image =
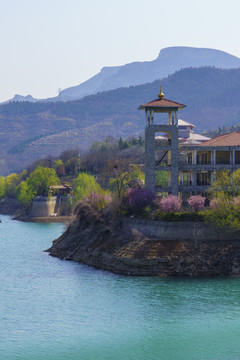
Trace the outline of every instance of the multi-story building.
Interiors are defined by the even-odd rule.
[[[234,171],[240,167],[240,132],[235,132],[219,136],[211,139],[198,134],[194,134],[194,125],[179,119],[178,118],[178,111],[184,108],[186,105],[165,99],[161,89],[157,99],[142,105],[138,108],[145,110],[146,125],[145,130],[145,184],[148,189],[154,192],[166,192],[174,194],[183,193],[195,194],[204,193],[209,186],[216,178],[221,171],[226,170]]]

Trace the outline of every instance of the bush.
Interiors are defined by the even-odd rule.
[[[233,206],[234,206],[236,210],[240,210],[240,196],[236,197],[234,197],[233,200]]]
[[[164,221],[172,221],[191,222],[203,222],[205,219],[205,212],[200,212],[196,213],[190,212],[177,212],[173,213],[167,212],[162,212],[160,209],[158,213],[157,211],[155,214],[155,218],[153,219]]]
[[[101,187],[98,183],[95,182],[95,180],[94,176],[86,174],[87,173],[80,173],[73,183],[74,201],[74,205],[78,201],[83,199],[84,197],[88,197],[90,193],[100,193],[103,191]]]
[[[179,211],[182,205],[182,201],[178,196],[172,195],[168,195],[167,197],[163,198],[160,202],[160,207],[164,212],[169,213],[173,213]]]
[[[132,188],[128,190],[126,196],[128,201],[128,205],[131,207],[136,208],[143,208],[151,204],[153,201],[155,197],[155,194],[148,190],[143,188],[135,188],[137,189]]]
[[[103,192],[104,193],[91,192],[88,196],[84,197],[82,201],[90,204],[93,208],[97,210],[101,210],[106,207],[112,201],[112,197],[109,193]]]
[[[198,212],[202,210],[204,207],[206,198],[200,195],[194,195],[196,196],[191,196],[187,201],[189,206],[195,211],[193,212]]]
[[[211,200],[210,203],[210,209],[212,209],[213,210],[218,208],[219,206],[219,200],[216,198],[215,198]]]

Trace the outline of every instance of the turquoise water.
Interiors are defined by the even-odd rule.
[[[0,246],[0,360],[7,360],[70,360],[74,359],[89,360],[126,360],[130,359],[143,360],[159,359],[170,360],[240,360],[240,278],[207,279],[173,279],[125,277],[94,269],[84,265],[53,258],[42,251],[51,245],[52,240],[59,236],[64,229],[64,224],[43,224],[15,222],[6,216],[0,216]]]

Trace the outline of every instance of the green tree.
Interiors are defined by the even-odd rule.
[[[44,196],[48,196],[50,193],[50,186],[61,184],[60,183],[59,179],[54,169],[50,168],[40,167],[38,167],[35,171],[31,173],[27,181],[27,185],[29,186],[30,190],[33,194],[33,195]]]
[[[74,203],[75,203],[80,200],[87,196],[92,192],[100,193],[103,191],[100,185],[95,182],[94,176],[86,174],[87,173],[80,173],[73,183],[74,199]]]
[[[56,170],[61,166],[63,165],[63,161],[60,159],[56,159],[58,160],[54,161],[54,165],[53,165],[55,170]]]
[[[28,183],[28,179],[27,181],[23,181],[17,186],[16,191],[16,196],[17,200],[23,204],[27,207],[29,207],[31,203],[34,196],[33,190],[31,188]]]
[[[13,173],[9,175],[5,178],[5,196],[11,197],[15,197],[16,195],[16,188],[21,181],[25,179],[27,175],[27,171],[23,171],[23,172],[19,174]]]
[[[141,171],[141,170],[137,164],[135,164],[131,167],[130,171],[130,175],[131,179],[139,179],[143,181],[145,181],[145,175],[143,171]]]
[[[239,201],[236,201],[238,196],[240,195],[240,168],[231,174],[229,171],[224,171],[220,173],[217,179],[210,187],[208,191],[211,199],[210,205],[210,209],[206,212],[206,219],[214,224],[218,227],[225,228],[232,230],[240,230],[240,220]]]
[[[5,195],[5,178],[1,176],[0,177],[0,199],[2,199]]]

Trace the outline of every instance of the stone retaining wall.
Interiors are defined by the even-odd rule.
[[[209,224],[202,222],[172,222],[141,219],[131,219],[123,218],[122,223],[123,229],[131,231],[134,229],[144,235],[150,240],[163,240],[186,241],[220,241],[225,241],[231,239],[239,239],[240,237],[239,233],[234,233],[217,229],[213,226]]]
[[[29,216],[32,217],[47,217],[54,213],[55,211],[56,201],[57,197],[56,196],[52,196],[51,198],[46,197],[36,198],[33,201],[32,208]]]

